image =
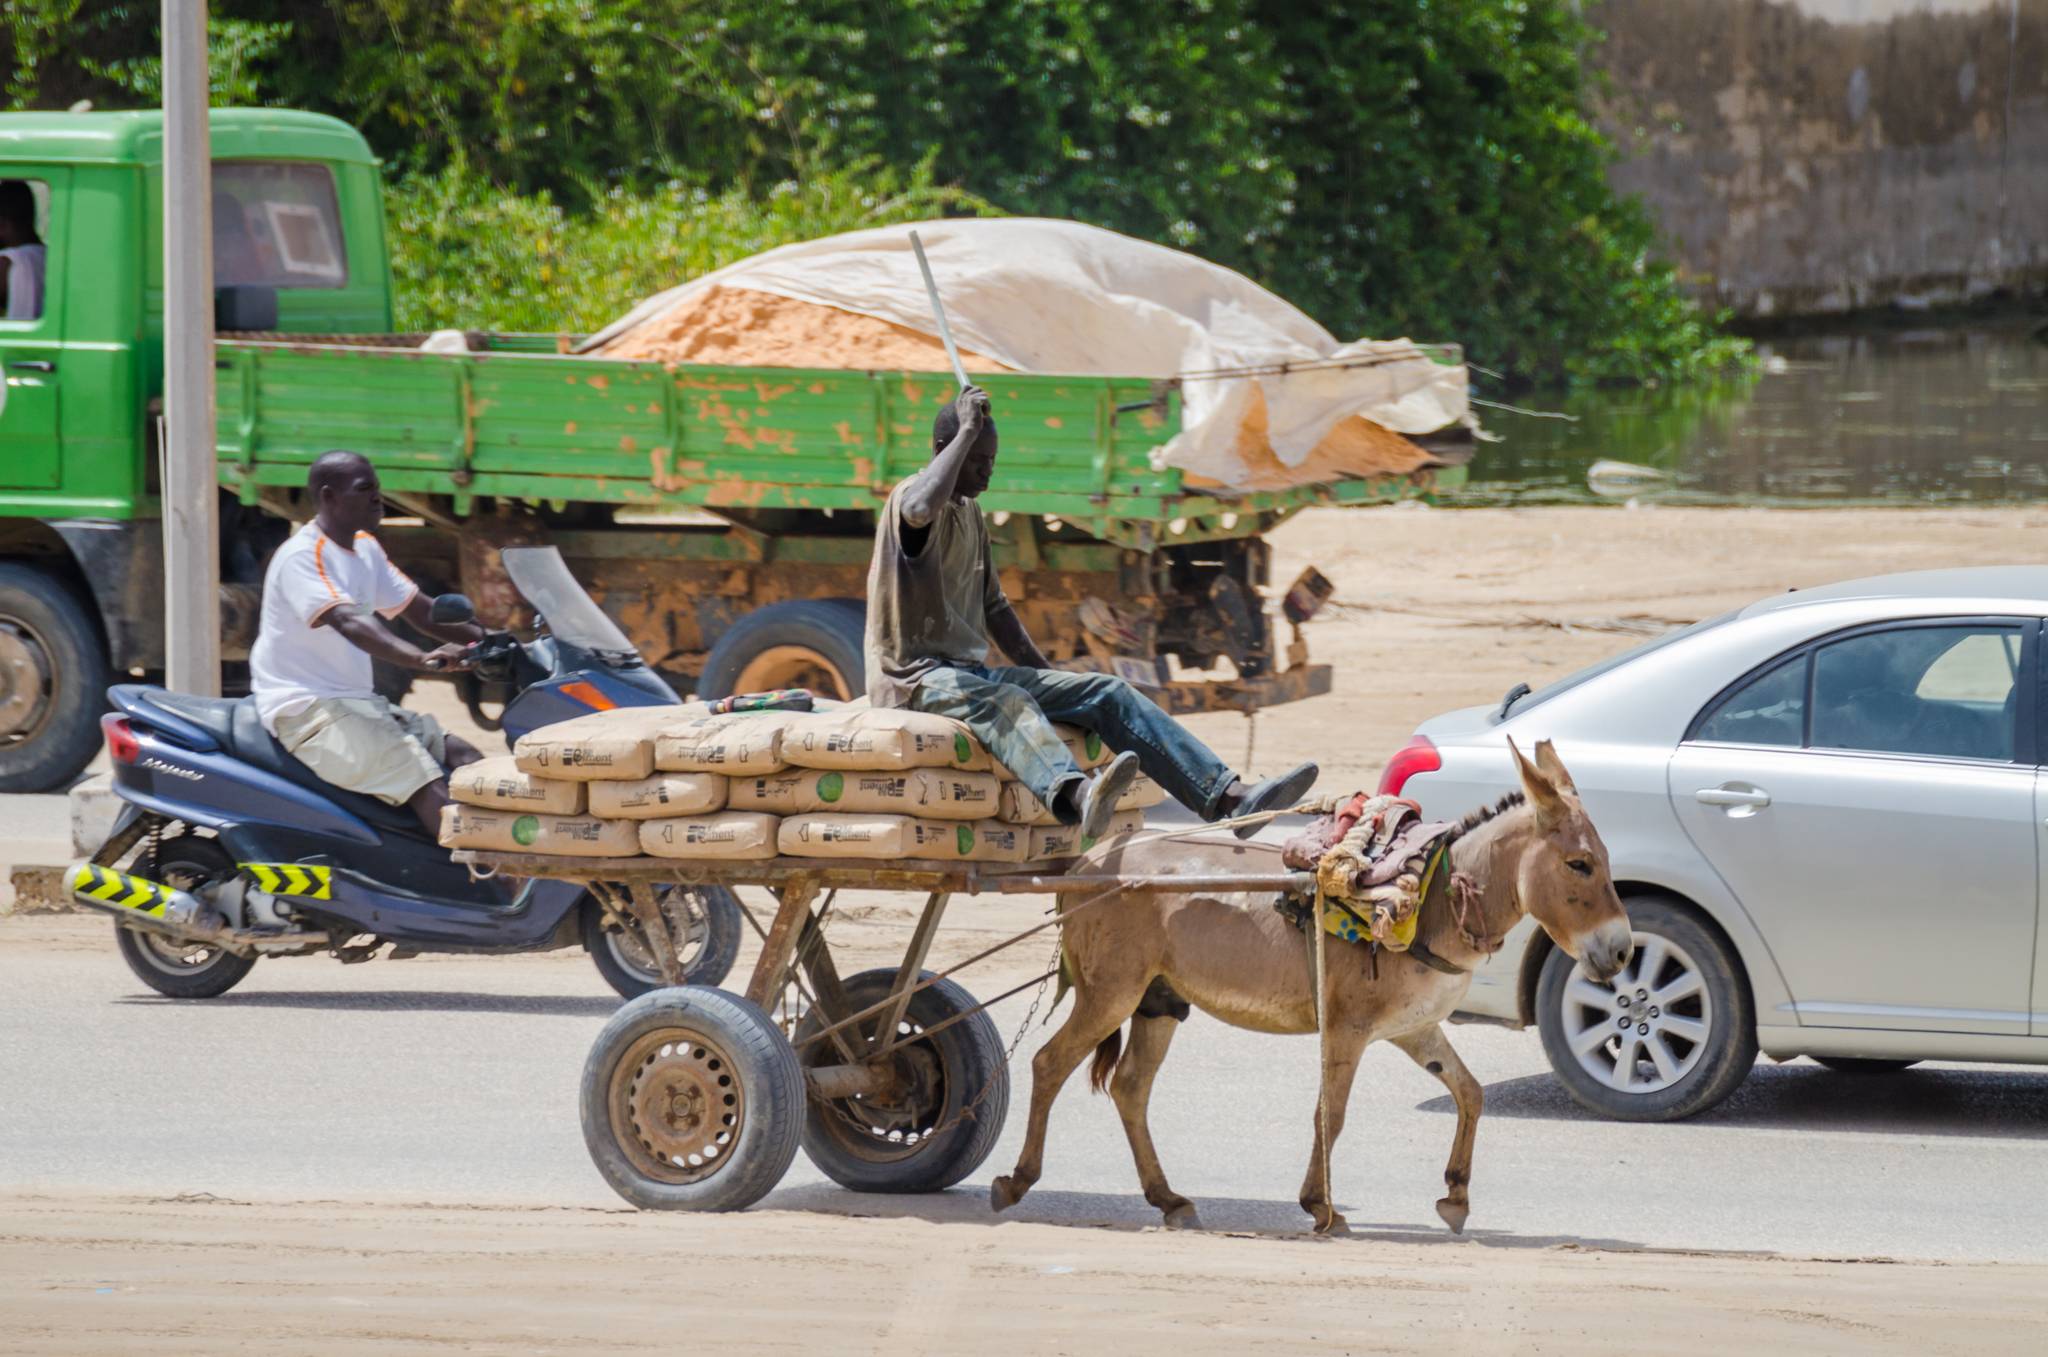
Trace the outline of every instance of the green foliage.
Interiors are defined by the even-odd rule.
[[[558,252],[533,267],[575,274],[569,298],[615,292],[620,203],[755,203],[762,220],[796,232],[834,214],[781,216],[773,198],[787,182],[889,196],[876,167],[930,165],[930,185],[954,185],[1010,212],[1073,217],[1191,250],[1241,270],[1307,309],[1336,333],[1460,340],[1475,361],[1523,381],[1673,379],[1726,364],[1745,351],[1685,297],[1642,210],[1608,189],[1609,144],[1587,120],[1583,56],[1598,40],[1571,0],[1356,0],[1342,7],[1267,0],[473,0],[215,0],[217,54],[233,54],[238,98],[325,110],[354,122],[406,178],[404,212],[451,192],[463,213],[531,234]],[[154,5],[106,0],[11,0],[0,49],[12,104],[51,107],[80,96],[131,99],[148,86]],[[422,255],[406,280],[452,300],[477,262],[453,241],[445,267]],[[483,182],[512,194],[491,207]],[[442,315],[441,301],[400,304]]]
[[[645,194],[615,188],[599,195],[585,213],[572,217],[544,191],[528,197],[504,192],[463,164],[441,171],[406,175],[391,185],[387,202],[400,331],[452,328],[588,333],[617,317],[646,295],[782,243],[892,223],[979,212],[986,206],[968,194],[934,185],[927,165],[906,176],[866,163],[780,184],[759,195],[734,187],[717,190],[677,180]]]

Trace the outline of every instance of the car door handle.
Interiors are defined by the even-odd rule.
[[[1712,806],[1761,808],[1771,805],[1771,798],[1768,793],[1758,789],[1745,790],[1725,786],[1698,789],[1695,794],[1697,802]]]
[[[47,360],[26,360],[10,362],[6,366],[13,370],[53,373],[55,369],[55,364]]]

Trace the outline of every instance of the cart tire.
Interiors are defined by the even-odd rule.
[[[602,1030],[586,1062],[580,1089],[580,1111],[586,1145],[599,1172],[618,1194],[638,1208],[654,1210],[731,1211],[749,1207],[775,1187],[786,1174],[801,1140],[805,1098],[802,1070],[788,1041],[759,1007],[739,996],[702,985],[655,990],[622,1006]]]
[[[859,1097],[832,1101],[811,1097],[803,1131],[803,1146],[810,1160],[831,1179],[850,1190],[880,1193],[921,1193],[941,1191],[962,1181],[982,1165],[995,1146],[1007,1116],[1010,1086],[1006,1055],[998,1030],[986,1011],[980,1011],[905,1049],[914,1054],[910,1064],[924,1094],[905,1107],[884,1107]],[[977,1000],[964,988],[947,979],[913,994],[904,1019],[911,1029],[926,1028],[976,1008]],[[852,1012],[876,1003],[886,996],[896,980],[893,967],[859,973],[842,985]],[[826,1026],[814,1009],[799,1022],[796,1038],[805,1065],[836,1065],[843,1057],[829,1038],[802,1048],[803,1039]],[[979,1096],[972,1112],[960,1115]]]
[[[699,935],[687,940],[680,950],[686,984],[716,986],[725,980],[737,958],[742,932],[741,906],[731,888],[715,885],[669,885],[658,888],[667,894],[663,912],[674,928],[679,913],[698,925]],[[604,910],[588,897],[582,907],[582,940],[600,974],[622,998],[633,999],[662,987],[664,983],[645,948],[616,929],[605,928]]]

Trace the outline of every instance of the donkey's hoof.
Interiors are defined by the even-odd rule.
[[[1180,1205],[1164,1212],[1164,1224],[1169,1229],[1192,1230],[1200,1230],[1204,1228],[1194,1204],[1183,1201]]]
[[[1344,1216],[1330,1208],[1320,1208],[1313,1213],[1315,1217],[1314,1232],[1320,1235],[1331,1236],[1347,1236],[1350,1232],[1347,1220]]]
[[[1454,1234],[1462,1234],[1469,1215],[1469,1203],[1455,1201],[1447,1197],[1436,1202],[1436,1211]]]
[[[1014,1205],[1024,1194],[1027,1188],[1018,1184],[1015,1179],[1009,1176],[1001,1176],[992,1181],[990,1192],[990,1204],[993,1211],[1001,1212]]]

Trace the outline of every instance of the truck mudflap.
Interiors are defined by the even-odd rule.
[[[1175,715],[1222,711],[1255,712],[1259,709],[1331,693],[1333,686],[1333,665],[1305,663],[1274,674],[1228,680],[1183,680],[1170,683],[1162,689],[1145,689],[1163,709]]]

